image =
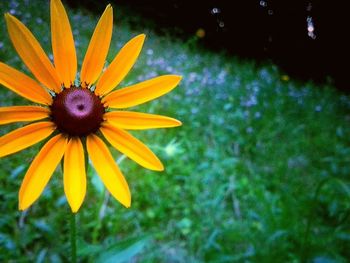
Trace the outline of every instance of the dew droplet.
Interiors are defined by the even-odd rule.
[[[260,6],[265,7],[267,7],[267,2],[262,0],[260,2]]]
[[[211,10],[211,13],[215,15],[216,14],[222,13],[221,12],[221,10],[219,8],[215,7]]]

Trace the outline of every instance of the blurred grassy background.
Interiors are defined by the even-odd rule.
[[[240,60],[220,52],[210,52],[197,47],[195,35],[191,41],[183,42],[169,36],[159,36],[148,22],[136,17],[128,10],[114,6],[115,25],[113,38],[108,58],[109,63],[122,45],[137,34],[146,33],[146,42],[138,61],[121,86],[126,85],[164,74],[179,74],[183,76],[181,84],[171,93],[155,101],[135,108],[135,110],[166,115],[180,119],[184,123],[181,128],[137,132],[133,133],[152,148],[164,163],[166,170],[162,173],[147,171],[128,159],[123,159],[120,166],[131,187],[133,200],[131,209],[125,209],[108,195],[93,169],[89,169],[88,194],[78,215],[79,253],[82,262],[316,262],[347,262],[350,257],[350,230],[349,216],[350,208],[349,167],[350,97],[329,85],[318,86],[310,82],[296,82],[271,63],[257,64],[252,60]],[[22,213],[17,211],[17,193],[24,174],[40,146],[39,145],[0,160],[0,262],[67,262],[69,249],[69,209],[63,193],[62,175],[58,168],[41,198],[28,210]],[[13,0],[0,2],[0,13],[10,12],[19,18],[29,27],[51,57],[48,1],[40,1]],[[98,18],[85,9],[68,10],[76,42],[79,61],[81,62]],[[28,72],[12,48],[3,19],[0,25],[0,60],[24,72]],[[0,105],[25,105],[29,103],[1,86],[0,91]],[[2,135],[20,125],[1,126]],[[121,155],[114,151],[116,161]]]

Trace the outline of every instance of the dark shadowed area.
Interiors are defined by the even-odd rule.
[[[161,1],[151,0],[143,1],[139,0],[129,1],[124,0],[96,1],[92,0],[84,1],[67,0],[74,7],[83,5],[92,10],[98,11],[104,7],[107,2],[113,2],[117,5],[127,6],[135,12],[153,21],[158,31],[168,34],[175,34],[187,40],[196,36],[203,45],[215,51],[224,51],[243,58],[250,58],[259,61],[270,59],[293,77],[305,80],[311,79],[319,83],[332,82],[339,88],[348,91],[349,87],[347,79],[347,65],[349,57],[349,41],[347,37],[347,6],[346,1],[319,1],[315,0],[277,1],[268,0],[230,1],[219,0],[213,1],[191,1],[179,0]]]

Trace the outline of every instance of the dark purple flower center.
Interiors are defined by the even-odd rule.
[[[100,125],[103,120],[103,116],[105,109],[99,97],[88,89],[84,88],[70,87],[72,88],[65,89],[55,97],[51,106],[51,114],[52,120],[57,126],[58,130],[71,136],[86,136],[97,131],[99,129]]]

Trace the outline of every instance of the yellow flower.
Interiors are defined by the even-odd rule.
[[[180,126],[181,122],[175,119],[163,116],[127,111],[111,111],[111,109],[123,109],[144,103],[167,93],[177,86],[182,77],[175,75],[165,75],[113,91],[133,66],[141,50],[145,37],[142,33],[130,40],[119,52],[106,70],[102,73],[112,36],[113,12],[111,5],[107,6],[94,31],[84,59],[80,73],[80,85],[76,85],[77,61],[73,37],[67,14],[60,0],[51,0],[50,6],[51,18],[51,31],[54,66],[49,60],[39,43],[25,25],[9,13],[4,14],[10,38],[17,52],[28,68],[42,85],[24,74],[9,66],[0,62],[0,83],[14,92],[41,106],[17,106],[0,108],[0,125],[16,122],[34,122],[0,137],[0,157],[20,151],[50,137],[34,159],[26,173],[19,191],[19,209],[24,210],[33,204],[41,194],[57,166],[63,158],[64,190],[72,212],[77,212],[81,206],[86,193],[85,148],[95,169],[108,190],[124,207],[130,207],[131,197],[128,185],[106,145],[99,136],[101,134],[115,148],[145,168],[160,171],[164,169],[162,163],[150,149],[126,131]]]
[[[288,75],[282,75],[281,78],[283,81],[289,81],[289,79],[290,79]]]
[[[198,30],[197,28],[196,35],[198,38],[204,38],[206,33],[204,29],[203,28],[199,28]]]

